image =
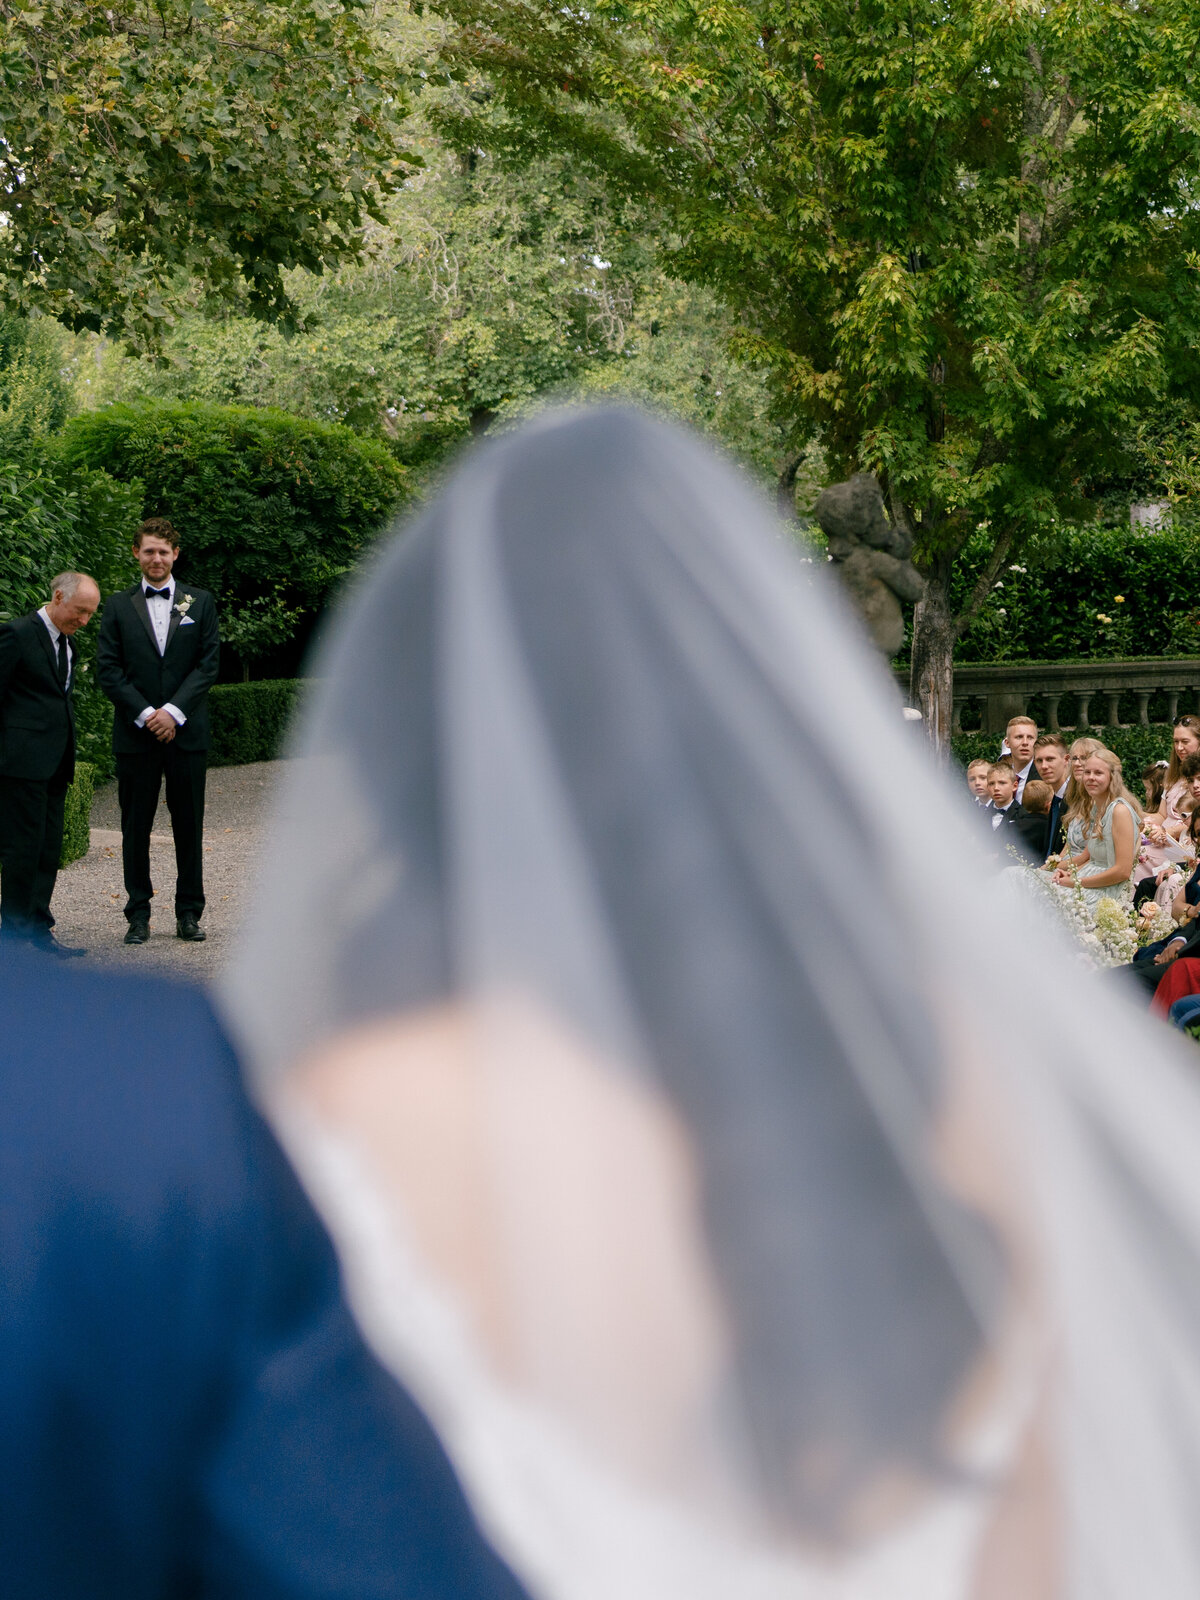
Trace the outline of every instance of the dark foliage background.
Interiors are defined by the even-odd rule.
[[[980,614],[955,649],[958,663],[1200,656],[1200,528],[1185,526],[1157,532],[1138,532],[1125,527],[1067,528],[1003,569]],[[988,555],[992,542],[982,535],[970,544],[955,574],[955,606],[962,602]]]
[[[144,515],[169,517],[180,535],[179,580],[211,589],[217,597],[224,639],[248,639],[262,628],[259,608],[266,593],[276,609],[271,648],[292,639],[297,654],[334,587],[406,498],[405,470],[384,446],[338,425],[293,416],[274,409],[170,401],[120,404],[73,417],[62,434],[64,458],[75,468],[101,469],[122,482],[144,484]]]

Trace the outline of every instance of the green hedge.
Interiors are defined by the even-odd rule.
[[[1142,798],[1141,771],[1151,761],[1171,758],[1173,728],[1169,723],[1146,726],[1111,728],[1097,727],[1086,730],[1089,735],[1100,740],[1120,757],[1126,782],[1134,794]],[[969,761],[979,758],[994,758],[999,752],[1003,736],[993,733],[973,732],[954,736],[952,743],[953,754],[964,767]],[[1072,730],[1062,733],[1069,745],[1078,734]]]
[[[63,455],[74,467],[104,470],[114,478],[144,486],[144,515],[168,517],[181,534],[180,579],[212,589],[226,621],[268,593],[286,608],[310,613],[320,608],[341,575],[351,567],[406,497],[405,471],[382,444],[361,438],[343,426],[293,416],[275,409],[190,403],[145,401],[111,406],[74,416],[63,431]]]
[[[213,736],[209,766],[237,765],[274,759],[279,755],[303,680],[267,680],[216,686],[208,693]]]
[[[1156,533],[1101,527],[1067,529],[1012,557],[1000,575],[979,616],[955,649],[959,663],[1005,661],[1161,657],[1186,658],[1200,655],[1200,528],[1182,526]],[[956,605],[962,604],[974,584],[989,546],[974,540],[957,566],[951,592]]]
[[[63,841],[60,865],[64,866],[85,856],[90,846],[90,816],[94,790],[95,771],[91,764],[83,761],[76,761],[74,780],[66,795],[65,804]]]

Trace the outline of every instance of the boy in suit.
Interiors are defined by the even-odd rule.
[[[101,600],[96,582],[84,573],[66,572],[52,579],[52,598],[37,611],[0,626],[0,939],[28,941],[58,957],[82,956],[84,950],[59,944],[52,932],[55,921],[50,908],[62,847],[65,795],[74,775],[75,737],[73,694],[77,659],[74,634],[89,622]]]
[[[206,937],[198,922],[204,910],[202,847],[206,768],[211,735],[206,695],[218,675],[219,637],[215,600],[205,589],[178,586],[172,572],[179,555],[179,540],[169,520],[154,518],[142,523],[134,537],[133,553],[142,572],[137,584],[108,598],[103,612],[97,657],[99,681],[115,708],[113,736],[122,824],[122,851],[128,928],[125,944],[143,944],[148,939],[152,888],[149,856],[150,836],[163,780],[175,846],[177,872],[175,903],[177,937],[197,943]]]

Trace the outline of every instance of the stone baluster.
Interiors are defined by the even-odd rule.
[[[1047,712],[1047,726],[1050,731],[1055,732],[1059,731],[1060,726],[1058,718],[1058,712],[1061,696],[1056,694],[1047,694],[1046,698]]]
[[[1179,693],[1178,689],[1173,689],[1168,692],[1168,722],[1174,724],[1177,719],[1178,713],[1178,705]]]
[[[1141,689],[1136,691],[1136,695],[1138,711],[1138,721],[1141,726],[1149,726],[1149,702],[1153,691],[1148,689]]]
[[[1106,725],[1112,727],[1120,727],[1119,716],[1119,702],[1120,696],[1119,692],[1106,691],[1105,696],[1107,703],[1107,714]]]
[[[1077,726],[1081,730],[1090,726],[1090,718],[1089,709],[1092,696],[1090,692],[1081,691],[1078,695]]]

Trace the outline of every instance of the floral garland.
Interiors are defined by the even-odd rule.
[[[1042,903],[1049,906],[1077,944],[1081,962],[1099,970],[1131,963],[1138,949],[1177,930],[1171,914],[1151,899],[1135,910],[1131,899],[1104,895],[1089,904],[1079,873],[1068,857],[1051,856],[1045,865],[1052,870],[1061,866],[1071,873],[1071,887],[1055,886],[1049,873],[1022,859],[1019,878]]]

